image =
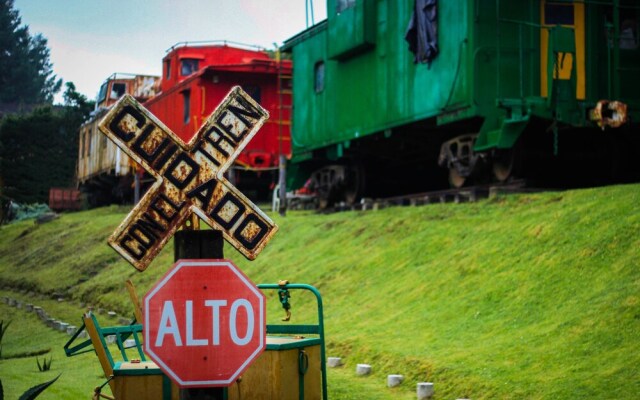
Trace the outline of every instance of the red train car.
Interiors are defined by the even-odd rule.
[[[280,60],[266,51],[226,42],[203,42],[179,43],[169,49],[163,60],[163,69],[159,93],[143,104],[184,141],[189,141],[202,124],[233,86],[239,85],[270,113],[270,118],[236,160],[235,165],[229,172],[229,179],[253,200],[265,200],[278,180],[278,165],[279,155],[291,156],[290,132],[291,86],[291,60]]]

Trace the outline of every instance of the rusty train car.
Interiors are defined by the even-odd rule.
[[[100,88],[96,102],[96,108],[89,119],[79,128],[79,140],[77,170],[77,186],[85,196],[89,206],[103,205],[113,202],[122,202],[129,198],[134,180],[135,166],[126,154],[98,130],[98,123],[104,116],[110,107],[124,94],[129,94],[139,101],[143,102],[154,96],[158,91],[159,77],[155,76],[115,73],[106,79]]]
[[[279,155],[289,156],[291,151],[289,126],[291,103],[291,77],[292,65],[290,60],[280,60],[277,55],[258,48],[225,41],[200,42],[178,43],[170,48],[162,61],[162,76],[157,79],[151,96],[141,99],[143,105],[185,142],[189,141],[202,124],[233,86],[239,85],[270,113],[270,118],[253,140],[245,147],[233,166],[228,172],[228,178],[253,200],[266,199],[278,180]],[[133,198],[135,173],[139,175],[143,188],[150,183],[150,178],[97,130],[97,124],[105,112],[99,110],[93,119],[82,126],[80,133],[81,144],[78,171],[79,184],[91,199],[90,204],[99,205],[116,201],[120,202],[129,201]],[[115,100],[126,92],[114,92],[110,88],[116,80],[108,80],[105,93],[112,93]],[[111,103],[99,103],[105,110]],[[102,91],[99,100],[103,98]]]
[[[328,18],[284,42],[283,51],[291,53],[294,66],[292,132],[293,154],[287,169],[288,189],[308,187],[317,192],[322,203],[352,202],[361,197],[380,197],[497,181],[508,182],[518,176],[539,187],[576,187],[639,180],[640,146],[640,3],[636,0],[366,0],[326,0]]]

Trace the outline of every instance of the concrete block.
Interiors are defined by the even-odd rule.
[[[368,375],[372,372],[372,368],[371,365],[365,364],[357,364],[356,369],[356,374],[362,376]]]
[[[430,399],[433,396],[434,392],[434,387],[433,383],[427,382],[421,382],[417,383],[417,399],[420,400]]]
[[[387,387],[391,388],[394,387],[398,386],[402,383],[404,379],[403,375],[396,374],[392,374],[387,376]]]
[[[327,366],[331,368],[334,368],[342,366],[342,359],[339,357],[328,357],[327,360]]]

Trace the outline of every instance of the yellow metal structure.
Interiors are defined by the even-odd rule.
[[[576,68],[577,85],[576,94],[576,98],[582,100],[586,99],[585,78],[585,22],[584,3],[576,2],[557,2],[542,0],[540,6],[541,24],[543,27],[540,31],[540,75],[541,73],[540,85],[541,97],[548,97],[548,74],[547,70],[549,38],[549,30],[546,28],[554,25],[545,20],[545,9],[547,5],[555,5],[561,7],[573,7],[573,25],[563,24],[561,26],[573,28],[575,33],[576,59],[575,61],[572,54],[566,54],[562,63],[559,67],[559,74],[554,73],[554,79],[569,80],[571,75],[572,68]]]

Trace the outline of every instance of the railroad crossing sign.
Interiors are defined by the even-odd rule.
[[[230,92],[189,142],[185,143],[132,97],[127,94],[118,101],[99,124],[99,129],[127,154],[153,176],[156,181],[108,240],[109,244],[136,268],[143,272],[178,228],[194,213],[214,229],[222,231],[224,238],[246,257],[254,260],[279,227],[223,176],[225,172],[268,117],[268,113],[237,85]]]
[[[154,287],[144,298],[144,336],[145,350],[151,359],[156,362],[163,372],[181,387],[207,387],[231,385],[266,348],[265,296],[230,260],[180,260]]]

